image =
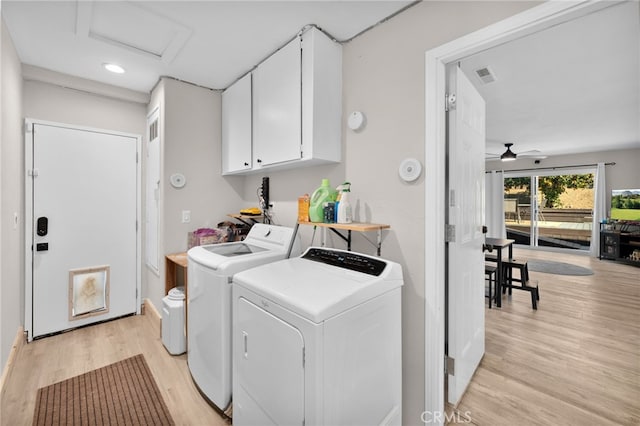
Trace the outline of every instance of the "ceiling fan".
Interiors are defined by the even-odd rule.
[[[517,158],[521,158],[544,159],[548,157],[541,154],[541,151],[537,150],[532,150],[519,153],[516,153],[511,150],[511,147],[515,144],[511,143],[505,143],[506,150],[503,154],[498,154],[486,153],[486,160],[491,161],[499,160],[504,161],[512,161]]]

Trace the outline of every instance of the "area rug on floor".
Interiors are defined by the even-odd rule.
[[[38,389],[34,414],[33,425],[175,425],[143,355],[139,354],[135,356],[43,388]]]
[[[593,271],[591,269],[567,263],[544,260],[528,260],[528,267],[529,271],[533,271],[551,274],[562,275],[573,275],[578,276],[593,275]]]

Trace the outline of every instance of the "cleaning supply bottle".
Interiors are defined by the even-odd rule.
[[[315,190],[310,199],[309,214],[309,220],[312,222],[323,222],[324,214],[323,210],[324,206],[324,203],[336,201],[337,191],[330,186],[329,179],[322,179],[322,183],[320,187]]]
[[[352,223],[352,209],[349,198],[350,198],[350,183],[345,181],[340,187],[340,200],[337,207],[337,223]]]

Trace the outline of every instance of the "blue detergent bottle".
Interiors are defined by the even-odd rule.
[[[337,191],[330,186],[329,179],[322,179],[321,186],[315,190],[310,199],[309,214],[309,218],[311,222],[323,222],[323,211],[324,203],[331,202],[335,202],[337,195]]]

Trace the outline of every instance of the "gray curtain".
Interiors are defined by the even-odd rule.
[[[504,176],[502,171],[492,171],[485,174],[485,222],[488,229],[487,237],[500,238],[506,238],[506,233],[504,213]]]
[[[601,221],[607,216],[607,210],[606,199],[607,201],[605,174],[605,167],[604,163],[598,163],[594,180],[594,204],[592,230],[590,248],[590,256],[597,257],[599,253],[600,241],[600,234],[599,230]]]

